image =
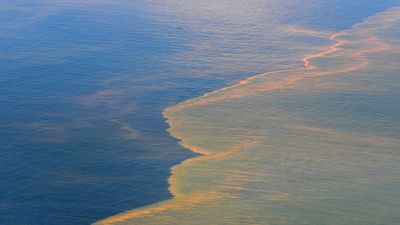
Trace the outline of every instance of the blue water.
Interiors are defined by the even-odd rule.
[[[170,198],[167,181],[171,167],[194,154],[182,148],[166,131],[167,126],[161,113],[165,107],[218,88],[244,77],[268,70],[262,61],[254,60],[254,56],[263,56],[252,44],[237,46],[249,39],[258,39],[254,35],[238,28],[228,20],[215,21],[191,16],[189,11],[184,19],[173,14],[164,1],[119,1],[98,3],[94,1],[75,2],[71,1],[16,1],[1,0],[0,5],[0,177],[0,224],[8,225],[53,224],[87,224],[123,211]],[[273,2],[282,10],[277,12],[277,22],[284,24],[294,24],[322,30],[337,31],[345,29],[367,17],[392,6],[400,4],[399,0],[375,1],[371,0],[297,1]],[[224,35],[238,41],[226,43],[216,37],[221,26],[225,28]],[[198,43],[206,43],[214,48],[197,49]],[[263,46],[265,51],[276,51],[275,46]]]

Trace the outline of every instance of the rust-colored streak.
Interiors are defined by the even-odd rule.
[[[369,65],[368,54],[376,52],[390,50],[391,46],[383,42],[376,37],[372,37],[359,41],[352,42],[347,40],[340,39],[340,36],[345,35],[345,32],[341,32],[331,36],[330,40],[336,42],[326,50],[321,52],[304,56],[302,60],[304,67],[299,69],[291,70],[279,71],[257,75],[243,80],[234,85],[223,88],[206,94],[200,97],[182,103],[174,107],[174,110],[179,110],[186,107],[208,104],[223,101],[235,99],[248,96],[255,95],[261,92],[269,91],[288,87],[306,78],[317,77],[335,74],[351,72],[357,70],[367,67]],[[329,57],[341,59],[345,59],[350,63],[343,65],[335,65],[333,69],[323,69],[313,64],[313,60],[326,57]],[[357,44],[366,46],[360,49],[344,49],[343,47],[353,45]],[[266,80],[271,77],[278,77],[272,81]]]
[[[335,44],[331,46],[330,47],[328,50],[318,53],[309,55],[306,55],[302,60],[304,64],[304,66],[308,69],[316,69],[316,67],[312,65],[312,59],[316,58],[320,58],[333,53],[339,51],[340,47],[341,46],[347,43],[347,41],[342,40],[338,40],[337,37],[342,34],[344,33],[342,32],[340,32],[340,33],[332,35],[329,39],[335,42]]]
[[[111,217],[105,219],[96,223],[97,224],[106,225],[110,225],[132,219],[155,215],[172,210],[178,210],[180,211],[189,210],[199,204],[219,200],[225,198],[232,198],[229,194],[215,189],[211,189],[204,191],[186,194],[179,191],[178,187],[180,183],[175,176],[171,176],[169,179],[170,188],[169,189],[174,198],[157,204],[151,205],[148,207],[140,208]],[[251,148],[260,143],[256,140],[243,139],[236,144],[224,150],[217,153],[212,153],[189,144],[182,142],[181,145],[195,152],[202,153],[202,156],[188,159],[178,165],[173,167],[171,171],[172,174],[177,174],[179,171],[191,166],[196,163],[203,161],[216,160],[225,158],[242,150]]]

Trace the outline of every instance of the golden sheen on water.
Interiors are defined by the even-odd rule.
[[[275,225],[298,224],[343,224],[398,225],[400,220],[400,122],[399,118],[400,102],[399,62],[400,56],[400,8],[393,8],[369,18],[347,30],[331,36],[331,46],[322,51],[305,55],[302,67],[257,75],[233,85],[181,103],[166,110],[164,114],[170,125],[170,133],[181,141],[181,145],[192,151],[203,154],[198,157],[189,159],[174,167],[169,181],[173,199],[120,214],[98,222],[97,224],[267,224]]]

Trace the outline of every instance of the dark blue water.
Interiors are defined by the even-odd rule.
[[[2,0],[0,6],[0,177],[0,224],[8,225],[25,224],[87,224],[123,211],[170,198],[167,181],[171,167],[194,154],[182,148],[166,131],[167,126],[161,114],[165,107],[220,87],[244,77],[268,70],[262,59],[263,51],[281,51],[280,47],[272,45],[259,46],[261,50],[246,42],[250,39],[257,40],[257,32],[250,33],[228,17],[221,20],[191,16],[191,12],[179,14],[165,1],[119,1],[99,3],[95,1],[21,1],[17,2]],[[307,1],[272,2],[281,10],[277,11],[276,22],[332,31],[342,30],[370,15],[400,3],[394,0],[380,1]],[[233,38],[228,42],[224,41],[226,37]],[[257,22],[263,22],[263,18],[257,18]],[[281,64],[289,63],[282,59]]]

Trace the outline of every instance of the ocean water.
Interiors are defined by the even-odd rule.
[[[0,168],[0,225],[88,224],[122,212],[173,198],[177,201],[187,201],[185,196],[176,200],[182,192],[196,195],[184,204],[201,203],[198,207],[181,212],[174,204],[161,215],[145,212],[146,217],[131,218],[129,213],[116,219],[123,223],[133,223],[180,224],[201,223],[194,218],[209,218],[205,224],[266,224],[266,217],[274,224],[316,224],[345,224],[358,218],[353,215],[376,212],[380,217],[363,217],[358,224],[393,224],[397,212],[399,187],[395,180],[398,158],[398,91],[396,74],[398,54],[394,51],[367,52],[368,43],[344,46],[368,54],[372,63],[363,69],[368,71],[366,78],[360,71],[351,71],[351,79],[342,80],[340,75],[323,77],[307,82],[297,82],[296,87],[242,97],[243,92],[251,92],[255,87],[238,87],[239,91],[233,91],[232,101],[222,101],[206,100],[196,108],[189,107],[168,116],[174,138],[167,131],[168,126],[162,114],[165,108],[232,84],[242,79],[261,73],[301,68],[303,56],[330,49],[332,34],[348,29],[365,18],[399,5],[400,1],[259,1],[72,1],[16,1],[1,0],[0,5]],[[382,19],[384,15],[340,38],[351,41],[366,38],[372,43],[378,43],[374,37],[391,46],[398,45],[396,22]],[[176,138],[183,139],[186,147],[205,148],[196,152],[219,151],[223,146],[239,150],[237,155],[227,157],[223,154],[208,162],[210,169],[204,169],[203,160],[197,167],[191,167],[199,158],[190,159],[171,171],[171,167],[199,155],[180,146]],[[312,59],[312,63],[320,68],[341,68],[353,60],[352,56],[342,62],[344,57],[334,57],[334,63],[322,57]],[[325,169],[309,170],[304,161],[319,160],[324,163],[332,159]],[[286,157],[294,147],[301,149],[311,148],[301,157]],[[315,190],[298,184],[296,179],[314,179]],[[330,155],[311,157],[322,149],[338,149]],[[360,162],[349,165],[342,157],[355,155]],[[342,176],[347,181],[356,180],[346,189],[341,189],[346,183],[336,181]],[[337,219],[338,210],[349,211],[341,220]],[[288,201],[293,195],[311,200],[305,203],[298,199]],[[328,197],[344,190],[342,199]],[[292,147],[283,151],[282,143],[292,143]],[[261,79],[276,79],[281,74],[274,76],[262,76]],[[332,190],[327,198],[319,190],[330,191],[329,184]],[[210,141],[209,134],[216,134],[217,140]],[[298,174],[285,174],[291,167]],[[221,215],[222,222],[215,221],[215,214]],[[359,157],[356,150],[368,149]],[[244,143],[232,143],[232,136]],[[230,216],[237,209],[239,218]],[[270,203],[254,201],[259,197]],[[205,183],[209,186],[206,191],[201,188]],[[359,190],[359,196],[354,197],[354,190]],[[337,174],[338,163],[343,170]],[[378,182],[369,182],[371,176]],[[268,154],[259,149],[269,149]],[[260,160],[264,166],[260,172]],[[248,169],[237,168],[238,164]]]
[[[296,224],[375,224],[396,225],[400,219],[400,106],[399,102],[400,84],[398,75],[400,52],[400,8],[393,8],[369,18],[347,30],[331,36],[332,45],[323,51],[303,57],[304,66],[297,68],[262,74],[245,79],[238,83],[183,102],[167,109],[164,114],[170,125],[170,133],[181,141],[181,145],[203,156],[189,159],[174,167],[169,182],[174,198],[145,207],[120,214],[101,221],[97,224],[279,224],[283,225]]]

